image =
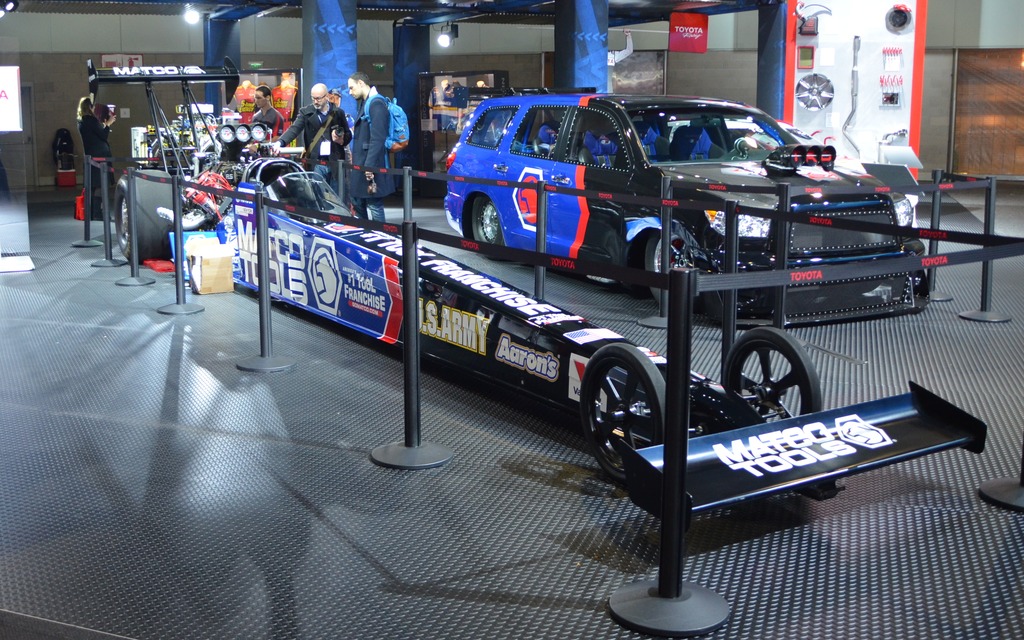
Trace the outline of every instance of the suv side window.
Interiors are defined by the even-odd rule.
[[[625,148],[623,133],[610,115],[602,111],[588,108],[579,108],[573,129],[571,143],[567,149],[566,162],[577,164],[623,170],[628,169],[628,152]]]
[[[567,107],[550,107],[538,106],[532,108],[526,113],[511,145],[511,151],[517,154],[543,158],[547,158],[551,156],[557,142],[559,133],[567,111]]]
[[[504,131],[515,112],[515,107],[489,108],[477,118],[471,132],[466,141],[470,145],[493,149],[497,148],[504,134]]]

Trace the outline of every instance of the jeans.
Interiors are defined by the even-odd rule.
[[[328,165],[314,164],[313,167],[313,171],[321,175],[328,183],[336,193],[338,192],[336,180],[335,182],[329,163]]]
[[[385,212],[383,204],[383,198],[364,198],[352,197],[352,206],[355,213],[360,218],[373,220],[379,222],[385,222]]]

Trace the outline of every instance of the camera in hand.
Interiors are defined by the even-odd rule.
[[[367,192],[370,194],[377,194],[377,185],[373,176],[368,179]]]

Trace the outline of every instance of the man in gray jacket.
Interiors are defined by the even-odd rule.
[[[355,215],[380,222],[385,222],[383,198],[393,193],[395,189],[391,174],[377,173],[371,170],[387,166],[387,151],[384,144],[389,132],[389,111],[384,99],[376,99],[379,95],[376,88],[370,85],[368,75],[362,72],[355,72],[348,78],[348,90],[357,103],[357,110],[352,141],[352,162],[364,170],[350,172],[349,191]]]

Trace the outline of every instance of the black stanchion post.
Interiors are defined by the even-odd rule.
[[[980,486],[978,491],[981,499],[993,505],[1016,511],[1024,511],[1024,447],[1022,447],[1021,472],[1019,478],[1008,477],[987,481]]]
[[[268,214],[263,203],[262,185],[255,183],[254,207],[257,223],[257,263],[259,312],[261,355],[247,358],[235,364],[239,370],[258,372],[270,372],[287,370],[296,366],[293,359],[273,356],[272,349],[271,308],[269,281],[269,251]]]
[[[672,199],[673,191],[670,177],[662,175],[661,184],[661,196],[663,204],[660,211],[661,217],[661,236],[660,253],[661,273],[668,274],[670,270],[671,254],[671,234],[673,214],[673,207],[668,204]],[[669,304],[669,293],[667,289],[661,289],[659,293],[659,312],[657,316],[648,316],[637,321],[639,325],[652,328],[665,328],[668,322],[667,315]]]
[[[547,250],[547,228],[548,196],[546,188],[546,181],[541,180],[537,184],[538,193],[537,198],[537,219],[536,228],[535,251],[540,254],[545,254]],[[545,295],[546,267],[542,265],[535,265],[534,270],[535,281],[534,288],[534,294],[537,299],[543,299]]]
[[[993,260],[982,261],[982,273],[980,309],[972,311],[961,312],[959,316],[964,319],[973,321],[993,323],[1007,322],[1011,319],[1008,315],[991,311],[992,280],[993,274]],[[985,198],[984,234],[992,236],[995,232],[996,179],[990,176]]]
[[[140,276],[139,270],[138,247],[136,220],[137,211],[136,206],[137,199],[136,176],[136,169],[130,167],[128,171],[127,210],[127,222],[129,237],[129,254],[130,276],[114,281],[117,286],[141,286],[155,284],[155,279],[148,276]]]
[[[932,181],[935,188],[932,195],[930,219],[930,230],[936,230],[940,228],[941,207],[942,193],[938,187],[945,173],[940,168],[932,171]],[[938,269],[933,267],[927,271],[929,283],[929,299],[933,302],[944,302],[951,301],[953,297],[936,289]],[[934,255],[938,253],[939,241],[934,238],[929,240],[928,255]]]
[[[174,263],[175,269],[176,303],[163,306],[157,309],[158,313],[170,315],[187,315],[203,311],[205,307],[196,303],[186,303],[185,298],[184,273],[184,250],[182,212],[181,208],[180,177],[174,174],[171,179],[173,221],[174,229]]]
[[[104,259],[94,261],[90,266],[97,267],[117,267],[127,264],[127,260],[119,258],[113,259],[111,237],[111,223],[109,207],[108,190],[109,186],[108,181],[107,161],[105,159],[100,173],[101,177],[101,196],[103,231]]]
[[[734,342],[737,324],[737,306],[738,292],[734,289],[728,289],[723,294],[722,321],[721,370],[720,380],[725,380],[726,373],[725,369],[727,356]],[[738,269],[737,261],[738,257],[738,222],[737,215],[738,203],[734,200],[727,200],[725,210],[725,246],[724,251],[725,273],[730,274],[737,273]]]
[[[673,269],[670,274],[670,302],[668,330],[668,355],[666,385],[665,432],[659,577],[656,588],[653,581],[638,581],[619,588],[609,599],[609,607],[612,617],[625,627],[645,633],[662,636],[679,637],[707,634],[723,626],[731,613],[730,607],[723,597],[708,589],[682,580],[682,567],[685,556],[685,536],[690,510],[686,487],[686,477],[690,407],[691,330],[694,296],[697,290],[697,271],[692,269]]]
[[[405,166],[402,173],[403,187],[403,221],[408,222],[412,222],[412,170],[410,166]]]
[[[349,166],[346,160],[339,160],[338,165],[339,169],[338,192],[339,199],[347,210],[350,206],[347,196],[349,173]]]
[[[784,218],[777,220],[774,226],[775,262],[775,269],[786,269],[788,265],[788,258],[790,238],[791,223],[786,217],[790,210],[790,184],[783,182],[778,185],[778,211]],[[784,329],[786,324],[786,299],[787,285],[779,285],[774,292],[773,326],[780,329]]]
[[[403,247],[402,252],[403,334],[403,365],[405,393],[404,417],[405,435],[404,442],[380,446],[372,450],[370,456],[372,462],[385,467],[412,470],[431,468],[446,464],[454,456],[452,451],[439,445],[421,442],[420,430],[420,385],[419,381],[420,365],[419,339],[420,331],[419,302],[419,276],[416,223],[404,220],[402,232]]]
[[[83,239],[72,243],[72,246],[81,248],[90,247],[96,247],[102,244],[98,241],[91,238],[92,196],[92,177],[91,175],[92,157],[86,154],[84,162],[84,183],[83,188],[85,210],[84,215],[84,235]]]

